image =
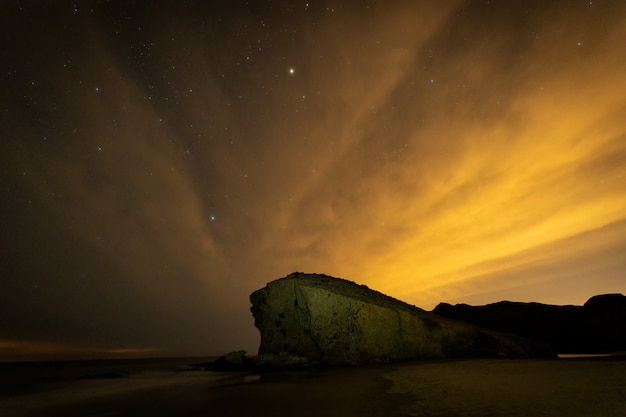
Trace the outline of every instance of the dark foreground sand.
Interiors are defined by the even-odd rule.
[[[145,372],[125,378],[78,380],[55,383],[33,390],[0,394],[0,416],[22,417],[27,416],[109,416],[300,416],[436,416],[440,417],[463,416],[525,416],[583,416],[626,417],[626,361],[606,359],[582,360],[473,360],[417,362],[375,367],[348,368],[277,373],[264,375],[218,374],[207,372]]]
[[[390,392],[405,395],[404,400],[398,402],[399,410],[407,415],[414,416],[577,416],[593,417],[626,416],[626,361],[606,360],[488,360],[439,363],[426,363],[399,367],[384,375],[394,382]]]

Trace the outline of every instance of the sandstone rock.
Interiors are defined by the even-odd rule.
[[[509,337],[495,332],[483,330],[463,322],[446,319],[349,281],[318,274],[293,273],[287,277],[271,282],[265,287],[252,293],[250,297],[255,324],[262,334],[259,355],[271,353],[278,354],[283,353],[305,357],[311,362],[335,365],[347,364],[384,363],[397,360],[423,358],[474,357],[540,357],[553,356],[553,352],[542,345],[513,336]]]
[[[562,306],[537,303],[526,303],[505,301],[481,306],[472,306],[464,304],[451,305],[446,303],[440,304],[432,311],[441,316],[467,322],[485,328],[497,331],[511,333],[550,344],[556,350],[561,353],[626,352],[626,297],[621,294],[607,294],[592,297],[582,306]]]

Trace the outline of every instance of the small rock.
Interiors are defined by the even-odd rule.
[[[219,358],[212,362],[205,364],[205,370],[218,371],[242,371],[250,369],[253,365],[250,359],[246,355],[247,351],[243,350],[235,351],[221,356]]]

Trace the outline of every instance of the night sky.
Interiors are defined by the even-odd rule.
[[[214,355],[241,348],[255,354],[260,339],[249,310],[249,293],[294,271],[323,273],[352,280],[428,310],[440,302],[481,304],[504,300],[580,305],[597,293],[626,292],[626,2],[622,1],[89,1],[41,1],[2,1],[0,15],[0,360],[191,355]]]

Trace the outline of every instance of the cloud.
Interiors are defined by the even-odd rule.
[[[626,260],[622,254],[626,246],[625,230],[626,222],[622,220],[599,228],[513,254],[502,258],[494,258],[472,265],[456,274],[457,281],[433,287],[425,291],[416,291],[413,295],[418,304],[430,309],[440,301],[482,304],[506,299],[514,301],[534,301],[555,304],[570,304],[581,305],[593,295],[601,293],[610,293],[622,288],[623,272]]]
[[[175,146],[177,132],[161,120],[157,112],[141,97],[141,93],[123,72],[113,70],[102,89],[125,92],[123,96],[114,102],[109,101],[109,92],[96,93],[68,110],[67,118],[75,120],[70,138],[58,138],[60,152],[49,151],[45,159],[26,168],[26,180],[37,195],[49,195],[48,209],[64,229],[70,230],[79,238],[98,249],[130,276],[140,276],[148,270],[154,273],[164,268],[186,269],[190,278],[198,279],[207,272],[207,262],[215,262],[219,258],[211,226],[210,216],[202,206],[201,193],[196,189],[185,165],[184,157]],[[115,62],[108,62],[107,66],[112,67]]]
[[[302,197],[289,213],[292,254],[288,259],[296,259],[314,270],[319,263],[339,274],[364,281],[369,285],[404,299],[416,298],[415,293],[462,279],[462,271],[475,263],[510,256],[621,220],[625,209],[623,163],[625,127],[622,118],[624,104],[623,63],[613,54],[624,34],[618,22],[608,28],[604,37],[595,35],[586,50],[578,45],[579,36],[588,36],[576,29],[582,14],[574,13],[546,24],[536,17],[523,28],[526,39],[516,35],[500,40],[474,33],[464,48],[451,49],[444,31],[417,47],[406,45],[408,62],[415,62],[383,89],[384,94],[363,94],[349,105],[350,109],[374,108],[357,124],[349,120],[344,124],[351,137],[346,151],[315,152],[328,162],[311,180],[298,182]],[[433,52],[442,47],[444,58],[433,63],[428,55],[431,44]],[[427,63],[439,77],[433,84],[422,69]],[[393,69],[384,66],[380,74],[394,74]]]

